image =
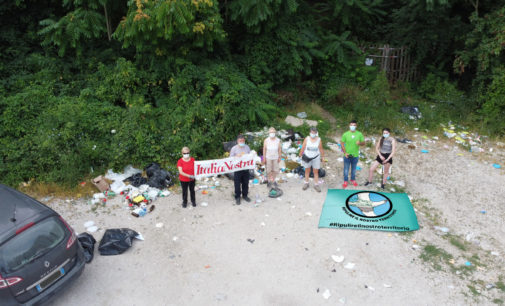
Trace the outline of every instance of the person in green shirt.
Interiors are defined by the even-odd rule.
[[[362,133],[356,130],[357,128],[357,122],[353,119],[350,123],[349,130],[342,135],[341,140],[341,147],[344,154],[344,179],[343,188],[346,188],[348,185],[348,181],[349,167],[351,167],[351,182],[354,186],[358,186],[356,179],[356,170],[357,164],[359,160],[359,147],[365,144],[364,138]]]

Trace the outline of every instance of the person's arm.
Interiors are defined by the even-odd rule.
[[[266,164],[266,143],[267,139],[264,140],[263,149],[263,163]]]
[[[365,144],[364,137],[361,133],[360,136],[357,142],[355,143],[360,146],[364,146]]]
[[[279,139],[278,154],[279,158],[278,156],[278,162],[282,161],[281,160],[282,149],[281,142]]]
[[[193,176],[188,174],[183,171],[181,166],[178,167],[179,173],[179,174],[187,177],[191,179],[195,177]]]
[[[377,141],[376,147],[376,151],[379,157],[383,162],[385,159],[381,153],[380,152],[380,141],[381,140]]]
[[[341,148],[343,153],[346,158],[348,157],[348,155],[345,148],[344,137],[342,136],[340,143],[341,144]]]
[[[321,158],[321,162],[324,162],[324,157],[325,153],[322,145],[322,139],[319,143],[319,149]]]
[[[300,158],[303,154],[305,150],[306,146],[307,138],[305,138],[303,143],[302,146],[301,150],[300,150],[299,154]]]

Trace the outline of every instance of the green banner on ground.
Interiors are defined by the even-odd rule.
[[[369,191],[329,189],[327,195],[322,211],[319,223],[319,227],[369,230],[388,231],[393,231],[398,232],[419,230],[419,225],[413,207],[406,193],[386,193]]]

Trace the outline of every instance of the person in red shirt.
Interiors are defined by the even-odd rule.
[[[187,207],[187,199],[188,187],[190,191],[191,202],[193,207],[196,207],[195,192],[194,162],[195,162],[194,158],[190,157],[190,149],[187,147],[183,147],[181,151],[183,156],[183,157],[179,159],[177,165],[179,173],[179,178],[181,185],[183,193],[182,192],[183,200],[182,207],[185,208]]]

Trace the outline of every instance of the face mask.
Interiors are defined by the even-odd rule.
[[[391,135],[388,133],[384,133],[383,136],[385,138],[389,137]]]
[[[245,143],[239,143],[240,148],[241,147],[245,146]]]
[[[188,153],[186,153],[184,154],[183,155],[184,158],[189,158],[190,156],[190,154]]]
[[[270,138],[274,138],[275,137],[275,133],[269,133],[269,136]]]
[[[355,131],[356,130],[356,126],[350,126],[350,129],[351,131]]]
[[[317,135],[318,134],[310,133],[310,137],[315,138]]]

